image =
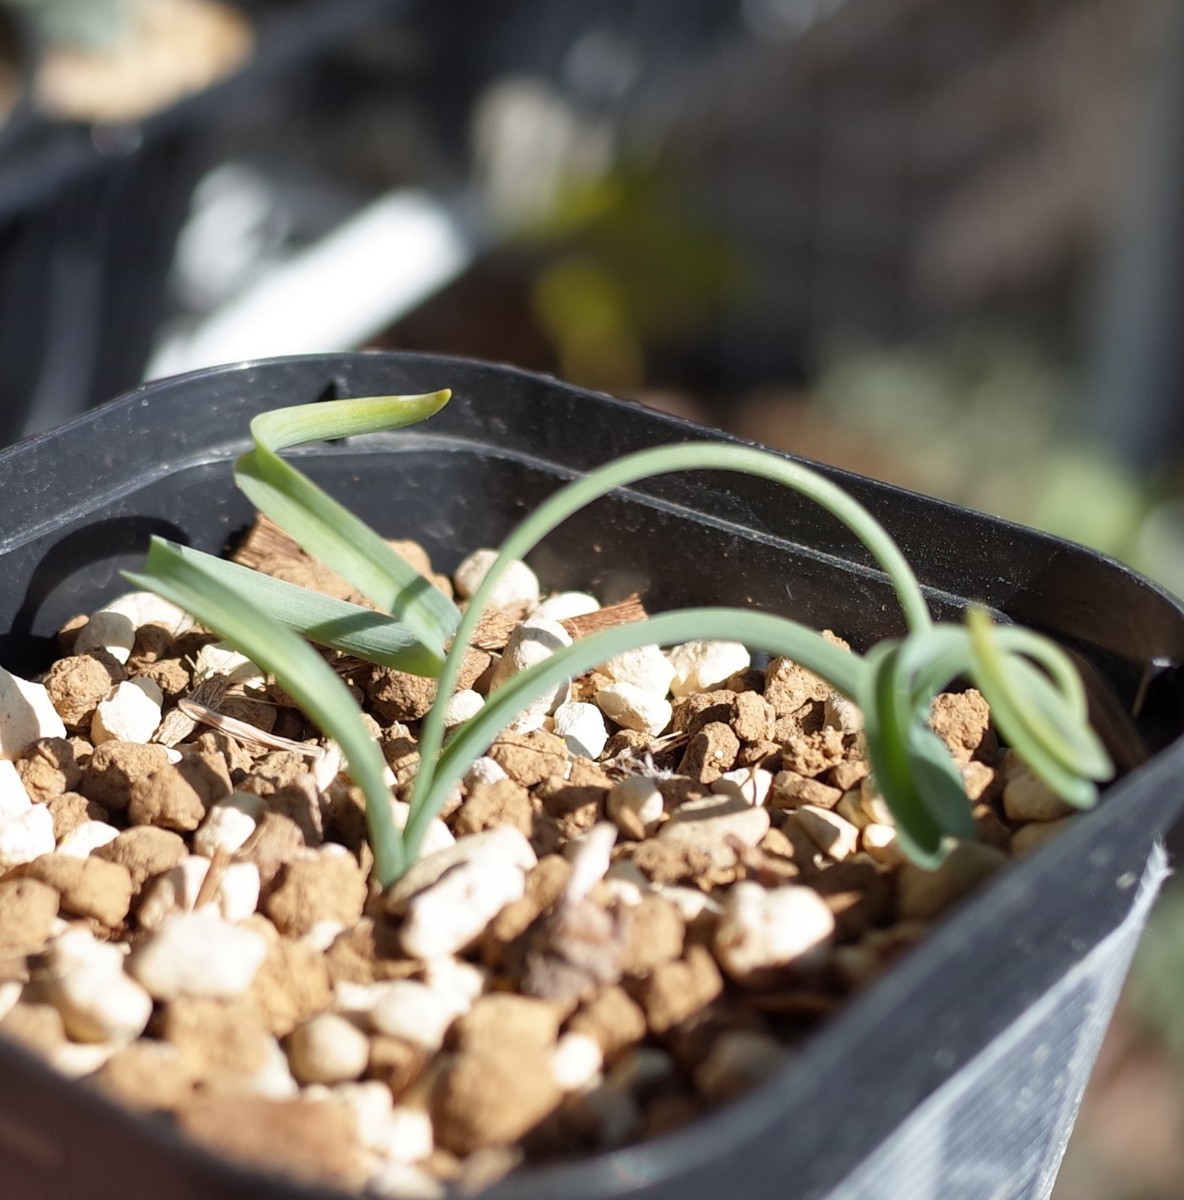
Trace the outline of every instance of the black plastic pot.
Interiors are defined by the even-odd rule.
[[[832,1021],[768,1086],[684,1131],[638,1148],[513,1176],[492,1190],[505,1199],[740,1196],[971,1200],[1046,1196],[1143,920],[1166,868],[1158,839],[1182,803],[1184,610],[1143,578],[1088,551],[1005,523],[840,472],[829,472],[863,500],[898,538],[942,617],[978,601],[1055,635],[1078,656],[1089,681],[1095,714],[1125,772],[1096,811],[964,905],[897,968]],[[512,369],[441,358],[345,354],[246,364],[156,383],[0,455],[5,504],[0,519],[0,663],[27,674],[46,664],[55,627],[121,589],[117,570],[138,563],[153,531],[217,551],[252,515],[231,484],[229,460],[245,447],[248,417],[269,407],[323,397],[453,388],[453,402],[426,426],[304,452],[303,467],[385,533],[420,538],[443,569],[478,545],[495,544],[522,512],[575,473],[641,446],[716,436],[709,431]],[[808,502],[762,481],[710,472],[663,479],[602,501],[549,538],[533,558],[546,585],[590,587],[607,599],[637,588],[653,610],[689,602],[746,602],[841,631],[859,645],[901,631],[900,617],[884,580],[843,530]],[[224,1165],[179,1142],[162,1124],[126,1114],[12,1047],[0,1046],[0,1195],[59,1200],[80,1195],[275,1199],[313,1194]]]

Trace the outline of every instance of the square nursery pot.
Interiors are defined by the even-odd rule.
[[[508,1200],[713,1197],[950,1200],[1046,1197],[1147,911],[1166,870],[1159,838],[1181,806],[1184,760],[1184,610],[1146,580],[1087,550],[949,505],[836,471],[827,471],[866,504],[903,546],[939,617],[955,618],[970,600],[1053,635],[1077,657],[1087,678],[1095,718],[1123,772],[1098,808],[963,904],[889,974],[855,999],[764,1087],[682,1131],[640,1146],[565,1165],[524,1171],[495,1185],[490,1194]],[[158,382],[0,454],[5,503],[0,518],[0,663],[25,676],[46,667],[57,626],[124,589],[116,571],[139,563],[152,532],[217,552],[253,515],[231,480],[230,461],[247,446],[247,419],[268,408],[326,397],[454,389],[450,406],[424,426],[298,452],[303,467],[384,533],[420,539],[443,570],[476,546],[495,545],[525,511],[573,475],[645,445],[716,437],[710,431],[513,369],[434,357],[358,354],[249,363]],[[805,500],[762,480],[706,471],[662,478],[600,501],[546,541],[531,559],[548,588],[589,588],[608,601],[637,589],[652,611],[689,603],[748,603],[842,632],[858,647],[903,631],[891,591],[847,532]],[[163,1123],[129,1115],[7,1044],[0,1046],[0,1195],[38,1200],[143,1196],[272,1200],[316,1193],[221,1163],[178,1140]]]

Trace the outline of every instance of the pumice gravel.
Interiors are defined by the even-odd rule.
[[[705,641],[627,652],[555,689],[473,763],[429,828],[421,858],[386,892],[373,879],[363,795],[340,770],[341,757],[275,684],[157,598],[135,594],[69,623],[59,635],[62,655],[39,682],[0,673],[0,1030],[67,1074],[237,1160],[369,1196],[447,1196],[527,1165],[635,1143],[681,1126],[763,1081],[830,1014],[911,948],[946,911],[1006,864],[1077,818],[1003,744],[978,691],[940,694],[929,723],[958,765],[977,831],[930,871],[909,861],[896,844],[896,825],[869,772],[859,712],[818,677],[782,657],[758,668],[738,643]],[[500,621],[455,693],[458,722],[519,669],[615,617],[582,592],[546,596],[526,564],[515,564],[497,598]],[[405,824],[429,680],[323,651],[358,700],[387,763],[395,825]],[[269,572],[347,599],[353,590],[291,545],[277,556],[271,530]],[[435,572],[420,546],[392,543],[435,586],[471,595],[492,559],[479,548],[450,581]]]

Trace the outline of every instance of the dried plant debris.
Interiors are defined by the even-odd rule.
[[[520,1165],[626,1145],[694,1119],[780,1070],[815,1026],[912,946],[935,920],[1009,860],[1075,818],[1000,745],[984,700],[976,691],[938,696],[931,724],[960,766],[982,839],[959,846],[935,872],[906,863],[864,757],[859,717],[812,674],[781,658],[755,669],[742,645],[709,642],[624,654],[582,677],[490,747],[431,826],[420,862],[383,894],[371,878],[362,797],[341,771],[341,756],[266,678],[159,603],[146,612],[127,600],[72,626],[70,651],[37,684],[4,676],[0,693],[20,698],[0,719],[0,1030],[66,1072],[247,1164],[369,1194],[432,1196],[468,1190]],[[578,593],[544,597],[522,572],[489,627],[501,626],[457,692],[473,706],[533,639],[570,638],[638,614],[636,597],[615,612]],[[421,712],[392,672],[334,660],[363,702],[397,785],[415,773]],[[263,522],[238,554],[242,561],[293,576],[303,556]],[[440,579],[421,547],[397,546],[428,579]],[[462,597],[474,584],[463,575],[446,585]],[[406,821],[406,806],[395,792],[395,822]],[[340,594],[340,582],[320,575],[314,582]]]

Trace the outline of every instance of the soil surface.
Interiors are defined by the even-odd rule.
[[[341,759],[269,679],[158,601],[134,597],[68,623],[43,691],[21,684],[34,725],[0,724],[0,1030],[41,1054],[58,1069],[238,1160],[366,1194],[432,1196],[476,1188],[519,1166],[636,1143],[692,1121],[779,1071],[814,1028],[909,949],[944,912],[995,871],[1073,819],[999,744],[977,692],[938,697],[931,722],[960,765],[981,835],[932,873],[904,863],[863,754],[859,713],[817,677],[783,658],[755,668],[741,647],[716,642],[626,654],[572,683],[489,748],[429,830],[421,862],[385,894],[372,881],[362,798],[340,771]],[[638,601],[601,609],[589,596],[542,597],[524,564],[503,611],[484,622],[451,710],[458,720],[533,654],[641,612]],[[417,763],[418,726],[434,697],[434,682],[326,654],[362,703],[391,770],[397,821]],[[263,525],[238,555],[247,565],[357,601],[351,589]],[[442,589],[470,591],[481,560],[461,566],[456,583],[435,573],[418,545],[396,547]]]

